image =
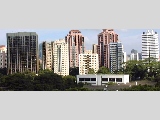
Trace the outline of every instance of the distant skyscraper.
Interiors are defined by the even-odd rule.
[[[99,65],[100,67],[104,66],[108,68],[110,67],[109,54],[109,43],[114,42],[112,43],[118,42],[118,36],[114,31],[113,29],[103,29],[103,33],[102,31],[99,35],[98,33],[98,47],[97,45],[98,50],[96,51],[98,51],[99,61]]]
[[[65,40],[61,39],[59,40],[55,40],[57,41],[52,42],[53,56],[53,61],[54,73],[56,73],[60,75],[67,76],[65,75],[69,75],[69,61],[68,44]]]
[[[7,50],[5,46],[6,45],[0,45],[0,68],[7,68]]]
[[[132,49],[131,52],[130,56],[130,60],[137,60],[138,62],[139,58],[139,55],[137,51],[137,50]]]
[[[109,45],[110,59],[110,70],[112,74],[115,70],[120,70],[122,68],[122,64],[124,60],[125,57],[124,56],[123,46],[122,43],[118,42],[116,43],[110,43]]]
[[[152,57],[157,59],[158,62],[159,58],[159,48],[158,35],[156,31],[155,33],[152,29],[151,31],[148,30],[147,32],[143,32],[142,37],[142,60],[146,59],[147,58]]]
[[[52,57],[53,57],[52,53],[52,49],[51,42],[46,42],[46,41],[42,43],[42,64],[43,70],[46,69],[52,70],[53,66],[53,64]]]
[[[84,48],[85,50],[84,45],[84,38],[79,30],[71,30],[67,36],[66,35],[65,39],[68,44],[69,56],[69,66],[70,68],[79,67],[79,54],[84,53]]]
[[[7,33],[7,62],[8,74],[12,74],[18,72],[23,72],[27,70],[31,71],[32,72],[38,73],[39,67],[38,47],[38,35],[34,32],[19,32],[17,33]]]
[[[96,53],[92,53],[92,50],[85,50],[85,53],[83,54],[79,54],[79,73],[80,75],[84,74],[88,74],[89,70],[90,69],[94,69],[94,72],[97,72],[99,68],[98,54]]]
[[[131,53],[137,54],[138,53],[137,50],[133,49],[132,48]]]

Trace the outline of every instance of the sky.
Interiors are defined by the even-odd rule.
[[[38,42],[40,43],[44,41],[52,41],[60,39],[64,39],[67,34],[68,34],[71,29],[0,29],[0,45],[5,45],[7,44],[6,39],[6,33],[23,32],[36,32],[38,35]],[[141,44],[142,40],[141,39],[141,35],[142,33],[147,31],[148,30],[152,30],[150,29],[114,29],[115,33],[117,33],[119,37],[119,39],[122,43],[124,47],[124,51],[128,53],[126,54],[130,54],[132,49],[134,49],[138,51],[139,52],[141,52]],[[102,32],[102,29],[77,29],[80,30],[85,39],[85,46],[87,50],[92,49],[92,44],[96,44],[98,43],[98,39],[97,35],[101,32]],[[160,35],[160,29],[153,29],[155,31]],[[160,39],[160,36],[159,37]]]

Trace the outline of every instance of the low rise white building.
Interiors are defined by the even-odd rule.
[[[84,83],[89,83],[93,85],[98,85],[96,86],[104,85],[109,82],[120,83],[125,83],[123,84],[129,83],[129,75],[125,74],[89,74],[87,75],[77,75],[77,83],[81,82]]]

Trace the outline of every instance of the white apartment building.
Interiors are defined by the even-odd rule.
[[[53,61],[54,73],[56,73],[60,75],[67,76],[65,75],[69,75],[69,57],[68,52],[69,54],[68,49],[68,43],[63,39],[59,39],[61,40],[57,40],[53,42],[52,41],[53,57]]]
[[[7,50],[5,46],[6,45],[0,45],[0,68],[7,68]]]
[[[43,70],[46,69],[52,70],[53,66],[52,62],[53,64],[52,57],[52,49],[51,42],[46,42],[46,41],[42,43],[42,64]]]
[[[92,50],[85,50],[84,54],[79,54],[79,73],[80,75],[84,74],[88,74],[89,70],[90,69],[94,69],[94,72],[97,72],[99,68],[98,54],[94,53],[92,53]]]
[[[142,37],[142,60],[146,59],[147,58],[152,57],[157,59],[158,62],[159,59],[159,48],[158,35],[156,31],[155,33],[152,29],[151,32],[149,29],[147,32],[143,32]]]

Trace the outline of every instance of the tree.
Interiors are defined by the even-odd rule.
[[[77,86],[76,79],[76,78],[77,77],[73,76],[67,75],[69,76],[65,76],[63,77],[64,83],[64,87],[65,89],[74,88]]]
[[[98,74],[109,74],[110,73],[108,68],[107,68],[103,66],[101,67],[100,67],[97,73]]]
[[[32,77],[27,75],[27,76],[24,74],[20,73],[17,73],[13,74],[6,76],[5,81],[3,85],[5,86],[2,86],[7,88],[7,90],[16,91],[31,91],[35,90],[33,88],[33,82]]]
[[[61,75],[59,75],[55,73],[52,72],[54,71],[46,71],[42,73],[35,77],[34,82],[35,90],[38,91],[47,91],[60,90],[64,90],[64,83]]]
[[[146,65],[144,61],[142,61],[141,61],[132,60],[128,61],[122,64],[125,64],[125,69],[124,67],[123,71],[125,74],[129,74],[130,76],[130,80],[143,79],[146,77],[147,77],[147,63]]]
[[[93,68],[90,68],[88,72],[88,74],[95,74],[95,72]]]
[[[156,83],[156,86],[160,86],[160,73],[156,75],[154,79]]]
[[[69,71],[69,75],[74,76],[79,75],[79,67],[73,67],[75,68],[70,68]]]

